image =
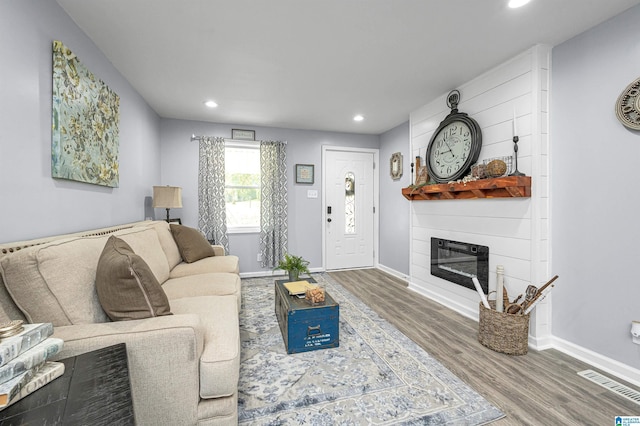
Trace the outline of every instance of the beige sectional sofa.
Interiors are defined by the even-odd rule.
[[[64,348],[57,358],[64,358],[118,343],[126,342],[135,415],[138,425],[225,425],[237,423],[237,393],[240,353],[238,313],[241,305],[240,282],[237,257],[226,255],[221,247],[214,246],[215,256],[187,263],[181,257],[181,248],[176,242],[168,223],[161,221],[144,221],[115,227],[16,243],[0,245],[0,322],[21,318],[27,322],[53,322],[55,336],[64,339]],[[103,309],[96,291],[96,269],[105,244],[111,235],[117,236],[145,261],[167,296],[172,314],[125,321],[111,321]]]

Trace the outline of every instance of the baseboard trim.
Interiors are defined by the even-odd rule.
[[[579,360],[589,364],[603,371],[619,378],[636,386],[640,386],[640,370],[629,366],[620,362],[565,340],[558,337],[552,336],[553,348],[562,352]]]
[[[459,313],[468,318],[478,321],[479,319],[479,314],[477,310],[472,310],[465,306],[458,303],[451,299],[450,299],[432,291],[419,286],[410,281],[409,282],[409,290],[413,291],[426,297],[442,305]]]
[[[269,277],[275,277],[279,279],[283,278],[287,275],[283,270],[268,271],[262,270],[264,271],[247,272],[243,272],[239,273],[240,278],[248,278]],[[320,273],[326,271],[321,267],[317,268],[311,268],[308,270],[312,273]]]
[[[240,278],[249,278],[268,277],[272,276],[275,277],[283,277],[286,275],[281,271],[276,272],[274,271],[272,272],[268,271],[257,271],[255,272],[243,272],[239,273]]]
[[[553,342],[553,336],[545,336],[540,338],[529,335],[528,338],[529,347],[535,350],[540,351],[548,349],[554,349]]]
[[[377,268],[384,272],[395,277],[408,282],[410,277],[407,275],[393,269],[380,264],[379,265],[378,263]]]

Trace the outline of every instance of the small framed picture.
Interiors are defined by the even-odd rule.
[[[232,129],[231,134],[231,139],[238,140],[242,140],[255,141],[255,132],[254,130]]]
[[[296,164],[296,183],[309,184],[314,184],[314,165],[310,164]]]

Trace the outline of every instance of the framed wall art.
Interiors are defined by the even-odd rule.
[[[232,129],[232,136],[231,138],[235,140],[242,140],[255,141],[255,132],[254,130]]]
[[[308,164],[296,164],[296,183],[309,184],[314,184],[314,165]]]
[[[77,181],[111,187],[119,187],[119,96],[104,83],[93,75],[79,60],[73,52],[60,41],[53,41],[53,93],[52,124],[52,177]]]

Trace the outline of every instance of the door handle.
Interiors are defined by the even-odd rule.
[[[328,218],[327,221],[328,222],[330,223],[332,220],[331,218]]]
[[[332,213],[332,209],[331,206],[328,206],[327,209],[327,214],[331,214]]]

